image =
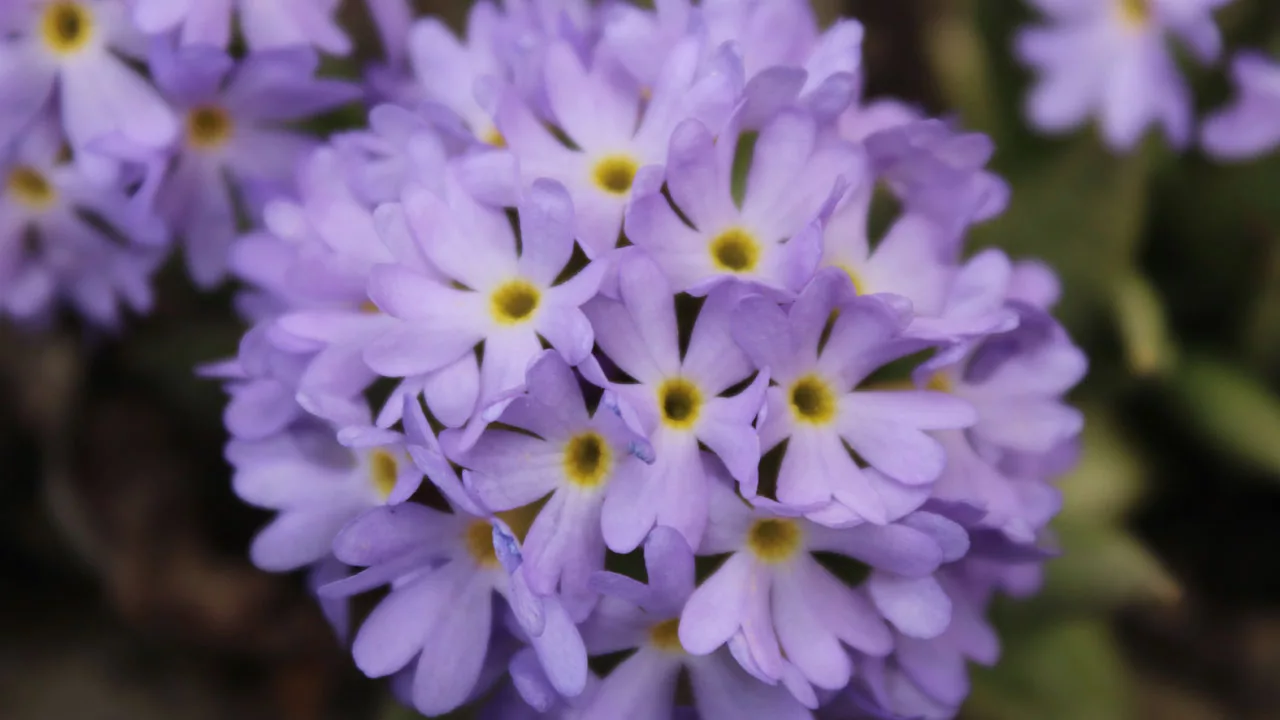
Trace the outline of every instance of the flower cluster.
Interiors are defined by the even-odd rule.
[[[1178,69],[1168,40],[1181,40],[1195,60],[1205,65],[1220,59],[1223,43],[1212,14],[1232,0],[1029,0],[1052,24],[1025,29],[1017,38],[1016,54],[1041,77],[1027,98],[1026,109],[1031,123],[1043,131],[1056,133],[1074,129],[1096,114],[1106,144],[1117,150],[1133,149],[1149,126],[1160,125],[1172,145],[1180,148],[1191,142],[1194,124],[1191,92]],[[1280,66],[1259,53],[1241,52],[1233,62],[1233,76],[1241,91],[1238,104],[1207,119],[1200,130],[1201,144],[1206,152],[1219,159],[1236,160],[1266,153],[1280,145]]]
[[[208,287],[224,277],[228,253],[241,217],[257,217],[267,200],[290,190],[295,165],[316,143],[285,126],[356,99],[361,91],[348,83],[312,79],[319,60],[310,44],[335,53],[346,50],[347,40],[331,20],[334,1],[244,2],[238,23],[253,52],[238,60],[227,53],[234,8],[229,0],[16,0],[0,10],[0,312],[24,320],[45,318],[65,301],[92,322],[110,326],[118,321],[121,303],[140,312],[151,305],[149,279],[175,236],[183,238],[193,278]]]
[[[515,0],[475,5],[463,38],[429,17],[412,22],[397,3],[376,3],[387,46],[386,61],[365,77],[384,103],[371,109],[368,128],[340,134],[301,164],[294,197],[266,203],[261,226],[232,246],[229,268],[249,284],[239,306],[254,322],[235,359],[207,369],[227,382],[234,488],[245,501],[278,513],[252,544],[253,561],[271,571],[310,569],[314,589],[341,635],[351,631],[346,598],[383,587],[386,594],[352,635],[355,664],[428,716],[483,702],[494,717],[669,718],[953,717],[968,691],[966,662],[994,663],[999,645],[982,612],[993,592],[1032,593],[1053,543],[1045,528],[1061,501],[1052,481],[1071,465],[1082,418],[1062,397],[1084,375],[1086,360],[1049,313],[1059,291],[1051,270],[989,250],[965,258],[965,229],[1003,211],[1008,188],[985,168],[992,144],[897,102],[862,99],[861,25],[847,19],[821,31],[803,0],[669,0],[650,10],[615,4]],[[205,36],[188,18],[183,37]]]

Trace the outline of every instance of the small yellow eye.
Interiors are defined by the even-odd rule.
[[[770,518],[755,521],[748,534],[747,544],[752,553],[760,560],[767,563],[779,563],[789,560],[802,548],[802,531],[795,521],[787,519]]]
[[[187,117],[187,136],[189,144],[194,147],[204,149],[212,149],[220,147],[229,140],[234,130],[234,122],[229,113],[222,108],[215,106],[202,106],[191,110]]]
[[[529,320],[538,308],[541,299],[539,289],[524,279],[515,279],[500,285],[491,295],[491,314],[495,321],[503,325],[515,325]]]
[[[90,41],[94,34],[94,17],[91,11],[81,3],[64,1],[51,3],[44,12],[41,24],[42,38],[47,48],[58,55],[65,56],[74,54],[83,49]]]
[[[564,452],[564,465],[566,476],[572,484],[587,489],[599,486],[607,477],[611,469],[612,459],[610,450],[603,437],[594,432],[587,432],[572,437],[566,444]]]
[[[790,405],[796,419],[809,424],[818,425],[829,423],[836,415],[837,403],[835,394],[824,380],[814,375],[806,375],[792,384],[790,392]]]
[[[636,160],[626,155],[609,155],[598,161],[593,169],[593,178],[597,186],[606,192],[616,195],[624,195],[630,191],[639,166]]]
[[[760,246],[757,240],[748,232],[740,228],[730,228],[713,239],[710,244],[711,257],[716,267],[724,271],[735,273],[745,273],[754,271],[759,261]]]
[[[698,419],[703,400],[701,392],[697,386],[686,379],[676,377],[666,381],[658,388],[658,398],[664,424],[677,429],[686,429],[692,427]]]
[[[33,210],[42,210],[53,204],[57,198],[57,192],[45,175],[30,166],[20,165],[11,171],[6,182],[6,189],[20,204]]]

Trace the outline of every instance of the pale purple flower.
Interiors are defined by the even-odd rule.
[[[748,282],[784,296],[799,290],[810,280],[822,253],[820,214],[839,198],[851,179],[860,179],[863,168],[857,148],[847,144],[820,145],[817,123],[809,113],[789,111],[780,114],[761,131],[755,143],[741,207],[736,205],[730,188],[738,139],[733,134],[717,137],[698,121],[685,121],[672,136],[666,171],[670,199],[656,187],[632,202],[626,217],[626,236],[656,259],[675,289],[699,295],[728,280]]]
[[[339,133],[330,138],[330,143],[340,160],[353,192],[361,201],[372,207],[399,199],[402,189],[408,185],[419,184],[431,187],[437,184],[448,157],[462,148],[452,147],[448,137],[442,136],[437,126],[420,114],[394,104],[381,104],[370,109],[367,128]]]
[[[670,0],[656,3],[653,12],[625,5],[609,8],[605,21],[602,44],[640,84],[651,87],[657,82],[655,57],[666,56],[687,36],[701,31],[707,37],[707,48],[718,48],[732,42],[742,57],[746,81],[746,125],[754,128],[787,105],[797,100],[824,121],[833,119],[847,107],[860,89],[862,26],[854,20],[841,19],[821,34],[809,3],[799,0],[712,0],[695,6],[687,0]]]
[[[1243,160],[1268,153],[1280,145],[1280,64],[1261,53],[1245,52],[1237,56],[1232,62],[1232,74],[1238,93],[1236,102],[1206,119],[1201,130],[1201,145],[1210,155],[1223,160]]]
[[[130,26],[122,0],[30,0],[12,13],[10,31],[0,39],[0,146],[8,143],[46,107],[56,88],[62,126],[69,143],[79,151],[98,138],[117,133],[140,146],[157,148],[168,145],[179,133],[177,118],[146,80],[129,67],[121,55],[137,57],[142,49],[141,37]]]
[[[548,498],[531,527],[523,546],[524,565],[531,588],[540,595],[559,594],[572,616],[580,621],[595,603],[595,593],[587,586],[592,573],[604,568],[605,544],[601,529],[601,507],[621,496],[611,491],[616,485],[641,483],[646,462],[653,463],[653,449],[613,411],[602,406],[592,415],[588,414],[575,374],[558,354],[549,350],[531,364],[527,378],[527,393],[509,404],[497,421],[525,433],[489,428],[469,451],[453,459],[469,469],[463,476],[467,486],[483,506],[492,511],[508,511]]]
[[[542,350],[539,338],[547,340],[573,366],[583,361],[591,352],[594,330],[579,307],[596,294],[605,266],[594,262],[563,283],[554,284],[568,262],[573,248],[573,207],[564,189],[552,181],[537,181],[519,201],[520,249],[503,209],[482,203],[450,172],[442,195],[420,187],[411,187],[404,196],[403,213],[412,232],[411,247],[432,266],[384,265],[373,268],[369,285],[370,297],[395,323],[364,349],[364,358],[372,369],[389,377],[406,377],[457,369],[439,402],[451,407],[453,416],[476,420],[457,449],[462,450],[486,421],[500,414],[502,406],[522,390],[528,365]],[[474,360],[474,347],[484,341],[483,362]]]
[[[664,165],[676,126],[689,119],[700,127],[718,130],[726,123],[741,90],[741,71],[737,59],[727,48],[715,54],[703,68],[698,65],[700,42],[692,37],[677,45],[662,63],[662,69],[647,100],[640,86],[621,77],[606,56],[586,68],[569,43],[552,44],[545,56],[546,90],[553,124],[562,129],[574,147],[565,146],[513,92],[504,94],[496,116],[498,130],[518,157],[525,182],[548,176],[562,182],[572,195],[577,212],[576,234],[589,257],[600,257],[617,245],[624,214],[636,193],[657,192],[663,180],[660,167],[652,168],[641,181],[637,175],[643,167]]]
[[[618,272],[618,301],[599,296],[584,308],[596,332],[596,340],[607,359],[635,383],[608,382],[592,364],[582,366],[589,379],[610,390],[602,402],[615,404],[636,430],[649,438],[657,460],[641,471],[641,482],[616,484],[603,512],[604,537],[610,548],[627,551],[637,547],[655,524],[677,529],[692,544],[701,540],[706,523],[709,477],[701,444],[725,462],[733,478],[752,487],[755,483],[760,447],[753,423],[762,406],[768,373],[759,373],[750,386],[733,396],[721,396],[729,389],[751,377],[755,369],[730,336],[729,321],[740,294],[728,287],[712,293],[701,308],[684,354],[680,350],[673,292],[654,262],[633,250],[623,254]]]
[[[947,461],[944,449],[926,431],[966,427],[974,423],[974,409],[961,400],[931,390],[902,393],[857,388],[868,375],[888,362],[928,347],[924,342],[904,336],[910,316],[891,296],[852,297],[850,284],[842,272],[834,269],[822,271],[785,313],[770,299],[758,296],[744,300],[733,320],[733,335],[758,367],[767,369],[774,383],[767,393],[767,410],[760,426],[760,445],[765,452],[787,442],[777,481],[776,497],[783,505],[803,509],[811,518],[836,525],[869,521],[880,525],[901,517],[922,505]],[[742,490],[749,498],[757,495],[756,483],[743,483]]]
[[[678,674],[687,669],[697,715],[705,720],[735,720],[754,716],[783,720],[803,720],[813,716],[783,688],[763,683],[743,671],[726,648],[707,655],[689,654],[681,645],[678,631],[680,612],[694,590],[694,555],[681,535],[668,527],[656,527],[644,544],[647,585],[621,575],[600,572],[593,582],[604,594],[595,614],[582,628],[589,653],[606,654],[636,648],[636,652],[610,673],[581,712],[584,718],[628,718],[632,720],[665,720],[672,717]]]
[[[350,51],[351,43],[345,32],[336,22],[334,16],[339,0],[273,0],[269,3],[250,0],[129,0],[132,5],[132,19],[140,30],[148,34],[155,34],[176,31],[182,43],[188,45],[210,45],[226,48],[232,39],[233,16],[237,17],[240,30],[249,48],[254,51],[303,45],[312,46],[331,54],[344,55]]]
[[[504,41],[510,41],[506,29],[507,19],[495,5],[484,1],[473,4],[468,16],[466,39],[460,40],[446,24],[437,18],[423,18],[415,22],[409,32],[407,51],[423,100],[443,107],[457,115],[476,141],[494,146],[506,144],[494,123],[493,115],[497,108],[497,84],[510,76],[503,54]],[[485,97],[477,93],[483,80],[493,85]]]
[[[1216,59],[1221,51],[1221,38],[1211,13],[1232,0],[1033,0],[1033,4],[1049,18],[1049,24],[1023,30],[1016,40],[1016,54],[1040,76],[1027,99],[1026,110],[1032,124],[1048,133],[1061,133],[1083,125],[1092,115],[1098,118],[1103,137],[1111,148],[1122,151],[1133,148],[1150,125],[1161,125],[1172,145],[1184,146],[1190,138],[1192,126],[1191,94],[1175,63],[1169,42],[1175,36],[1187,45],[1196,59],[1205,64]]]
[[[400,438],[380,438],[383,443],[347,449],[338,443],[330,426],[306,419],[273,436],[257,440],[233,439],[226,448],[226,457],[234,469],[232,480],[234,491],[247,503],[279,512],[255,538],[249,552],[254,564],[271,571],[289,571],[317,562],[329,554],[332,540],[346,523],[370,508],[385,504],[399,486],[415,486],[422,474],[410,459]]]
[[[503,524],[456,509],[446,514],[411,502],[368,512],[349,524],[334,541],[334,553],[341,561],[368,569],[321,589],[322,595],[345,596],[390,584],[392,589],[359,628],[352,650],[356,665],[371,678],[399,673],[409,682],[412,705],[428,716],[447,713],[480,694],[498,675],[493,661],[507,661],[493,650],[505,634],[495,623],[505,623],[510,631],[529,640],[551,685],[562,694],[575,697],[585,689],[588,671],[582,639],[567,612],[554,597],[541,597],[529,591],[520,562],[518,544]],[[503,597],[510,614],[494,606],[493,594]]]
[[[238,65],[224,51],[204,45],[175,50],[160,42],[153,47],[150,68],[160,90],[184,119],[184,133],[173,150],[172,170],[164,177],[157,195],[157,210],[185,241],[189,271],[197,284],[206,287],[220,281],[225,273],[229,246],[235,238],[237,206],[254,212],[261,203],[255,195],[283,194],[294,177],[299,163],[317,144],[313,138],[283,127],[285,123],[306,119],[357,98],[359,89],[345,82],[312,78],[319,58],[307,48],[256,52]]]
[[[784,507],[762,500],[753,508],[723,484],[717,484],[712,495],[711,522],[698,552],[702,555],[732,553],[713,575],[696,588],[681,613],[678,638],[687,652],[703,656],[727,644],[745,670],[769,683],[783,682],[802,703],[816,708],[815,687],[830,690],[845,688],[854,670],[854,656],[884,657],[895,647],[891,626],[907,637],[926,639],[941,636],[951,623],[952,602],[934,575],[940,564],[960,559],[969,550],[966,530],[944,516],[918,511],[898,523],[834,529],[796,517]],[[812,552],[834,553],[861,561],[871,569],[864,586],[851,587],[816,561]]]
[[[150,309],[152,298],[149,279],[163,257],[164,226],[145,206],[125,193],[119,182],[100,182],[63,156],[62,138],[51,118],[34,125],[0,156],[0,312],[22,319],[45,319],[60,302],[68,303],[92,322],[108,326],[118,324],[121,305],[140,312]],[[95,216],[101,223],[87,221],[86,214]]]

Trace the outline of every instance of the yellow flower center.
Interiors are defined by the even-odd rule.
[[[954,389],[954,384],[949,376],[941,372],[935,372],[929,379],[926,384],[926,389],[946,393],[951,393]]]
[[[502,325],[515,325],[530,319],[537,309],[540,301],[540,292],[535,286],[523,279],[515,279],[500,285],[491,296],[491,314],[495,321]]]
[[[398,461],[392,453],[382,449],[378,449],[370,453],[369,464],[370,481],[381,498],[385,501],[395,487],[398,474]]]
[[[51,3],[45,10],[41,22],[41,34],[45,44],[55,54],[65,56],[77,53],[89,43],[94,34],[94,17],[91,11],[81,3],[68,1]]]
[[[602,436],[594,432],[584,432],[573,437],[566,443],[563,462],[566,477],[572,484],[587,489],[596,487],[603,483],[611,469],[612,459],[610,449]]]
[[[843,270],[850,279],[855,290],[856,294],[860,296],[866,294],[866,288],[865,284],[855,270],[846,264],[841,263],[836,266]]]
[[[43,210],[55,202],[57,198],[57,192],[45,176],[34,168],[24,165],[20,165],[11,171],[6,183],[7,191],[14,196],[19,203],[33,210]]]
[[[486,520],[475,520],[466,527],[464,542],[468,552],[477,565],[483,568],[496,568],[499,563],[493,543],[493,527]]]
[[[760,255],[760,245],[754,237],[745,230],[734,227],[723,232],[710,242],[710,252],[713,262],[718,269],[734,273],[743,273],[752,272],[758,264]]]
[[[760,560],[767,563],[780,563],[789,560],[801,549],[802,531],[795,521],[787,519],[769,518],[755,521],[748,534],[747,544],[752,553]]]
[[[1117,0],[1119,14],[1124,22],[1132,26],[1145,26],[1151,18],[1152,14],[1151,0]]]
[[[630,156],[618,154],[606,156],[597,162],[592,173],[594,182],[601,190],[614,195],[624,195],[630,191],[637,171],[639,167],[638,162]]]
[[[658,390],[658,397],[661,410],[663,423],[669,427],[680,429],[688,429],[697,422],[703,400],[701,392],[697,386],[686,379],[677,377],[664,381]]]
[[[373,315],[381,312],[379,307],[371,300],[362,301],[358,307],[360,313]]]
[[[481,141],[495,148],[506,148],[507,144],[506,140],[502,133],[495,127],[491,127],[480,136]]]
[[[664,652],[678,654],[686,653],[678,637],[679,618],[673,618],[661,622],[651,627],[649,633],[650,644],[655,648]]]
[[[224,145],[231,136],[234,129],[234,122],[229,113],[222,108],[215,106],[202,106],[191,110],[188,115],[186,124],[188,141],[191,146],[202,149],[215,149]]]
[[[814,375],[807,375],[794,382],[790,390],[790,405],[796,420],[813,425],[823,425],[829,423],[836,415],[837,403],[835,394],[824,380]]]

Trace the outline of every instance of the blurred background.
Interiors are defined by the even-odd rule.
[[[1051,563],[1044,593],[1027,603],[996,603],[1005,649],[1000,666],[979,672],[964,717],[980,720],[1280,719],[1280,154],[1232,167],[1168,150],[1156,136],[1128,157],[1108,153],[1091,130],[1059,139],[1041,139],[1026,129],[1018,109],[1029,78],[1009,55],[1012,31],[1034,17],[1019,0],[818,0],[820,17],[853,16],[865,22],[868,94],[902,97],[994,136],[998,149],[993,165],[1014,188],[1010,211],[972,233],[971,248],[998,245],[1017,257],[1041,257],[1061,272],[1066,293],[1059,312],[1092,359],[1091,373],[1074,397],[1088,415],[1082,464],[1063,484],[1067,505],[1055,525],[1066,555]],[[296,578],[259,573],[245,559],[247,541],[265,518],[232,498],[223,459],[222,392],[193,376],[193,365],[232,355],[242,329],[230,310],[231,291],[201,296],[174,266],[161,273],[155,314],[131,320],[118,337],[91,335],[70,319],[41,335],[0,326],[0,717],[6,720],[187,718],[387,720],[411,716],[387,701],[383,685],[359,677]],[[1280,56],[1280,1],[1237,0],[1218,15],[1230,48],[1262,48]],[[1201,108],[1217,107],[1230,95],[1223,70],[1186,65]],[[458,24],[467,10],[463,0],[418,3]],[[368,28],[355,2],[348,2],[351,24]]]

